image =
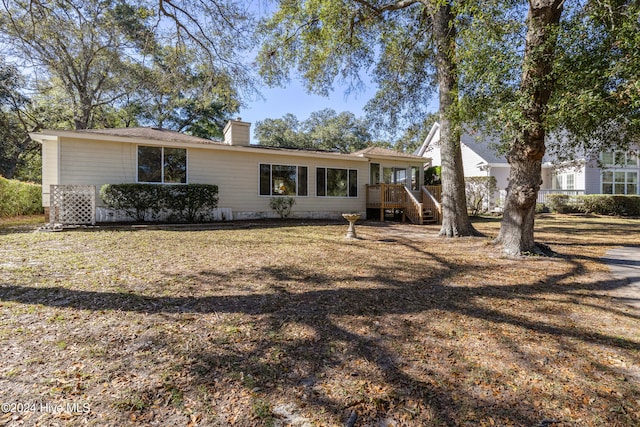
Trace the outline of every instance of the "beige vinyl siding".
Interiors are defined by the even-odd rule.
[[[44,207],[50,207],[50,186],[60,184],[59,165],[59,141],[47,140],[42,145],[42,202]]]
[[[368,163],[363,161],[334,160],[310,157],[288,156],[280,152],[268,152],[262,153],[199,149],[190,148],[188,152],[189,182],[215,184],[219,186],[219,208],[231,207],[235,214],[252,212],[269,214],[273,213],[269,205],[270,196],[259,196],[259,164],[270,164],[304,166],[308,167],[308,196],[295,196],[296,202],[293,209],[294,215],[311,212],[319,214],[330,212],[347,212],[352,211],[363,212],[365,208],[365,186],[368,176]],[[332,167],[358,170],[358,197],[348,198],[316,197],[316,167]]]
[[[60,151],[60,182],[69,185],[95,185],[98,193],[102,185],[107,184],[130,183],[136,182],[136,145],[117,142],[100,141],[100,142],[65,139],[61,142]],[[97,203],[101,205],[101,199],[97,197]]]
[[[340,213],[349,212],[365,213],[366,187],[369,177],[369,161],[360,157],[349,158],[342,155],[321,154],[242,147],[162,143],[158,141],[147,141],[141,140],[139,144],[126,141],[119,142],[78,138],[61,137],[59,146],[48,143],[42,144],[53,147],[45,149],[45,162],[59,161],[59,169],[47,167],[43,182],[76,185],[95,185],[98,192],[103,184],[135,183],[137,179],[137,146],[144,145],[187,148],[187,178],[189,183],[216,184],[219,189],[219,208],[230,208],[235,219],[262,217],[274,217],[275,213],[269,206],[271,196],[259,196],[259,164],[304,166],[308,168],[308,196],[296,196],[292,217],[340,217]],[[316,197],[316,171],[318,167],[358,170],[358,197]],[[406,168],[409,175],[411,165],[420,166],[420,160],[372,159],[373,163],[379,163],[384,167]],[[98,196],[98,205],[102,204]]]

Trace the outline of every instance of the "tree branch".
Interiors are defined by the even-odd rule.
[[[424,0],[400,0],[396,2],[389,3],[385,5],[380,6],[376,6],[366,0],[354,0],[358,3],[374,11],[379,15],[387,11],[391,11],[404,9],[413,5],[417,3],[424,3]]]

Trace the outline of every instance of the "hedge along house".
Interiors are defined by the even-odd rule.
[[[156,128],[131,128],[67,131],[49,130],[31,134],[32,139],[41,143],[43,150],[43,203],[46,215],[50,213],[51,190],[61,186],[91,186],[95,202],[93,209],[97,222],[119,221],[128,220],[123,214],[106,208],[98,196],[99,189],[105,184],[137,183],[168,184],[214,184],[218,186],[218,207],[211,217],[220,220],[270,218],[278,216],[270,207],[270,200],[275,197],[293,197],[295,201],[291,216],[298,218],[339,218],[344,212],[356,212],[366,217],[367,207],[375,206],[375,202],[367,203],[368,196],[385,177],[419,196],[419,186],[408,187],[409,177],[416,183],[421,183],[424,158],[379,148],[370,148],[351,154],[265,147],[250,144],[250,124],[239,120],[232,120],[224,127],[224,141],[214,141]]]

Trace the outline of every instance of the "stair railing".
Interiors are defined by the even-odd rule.
[[[409,219],[413,223],[423,225],[423,204],[418,201],[417,199],[405,185],[404,188],[404,213]]]
[[[442,213],[442,209],[441,204],[437,198],[430,191],[426,186],[422,186],[422,194],[423,206],[431,211],[437,223],[441,224]],[[440,191],[440,187],[435,187]],[[441,197],[440,193],[437,195]]]

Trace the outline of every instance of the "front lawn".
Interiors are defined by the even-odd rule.
[[[559,254],[554,258],[507,259],[495,250],[487,238],[438,239],[438,227],[368,222],[357,225],[359,240],[345,240],[346,223],[239,223],[204,230],[108,228],[47,234],[0,228],[0,423],[5,425],[200,426],[340,426],[357,415],[356,426],[625,426],[640,425],[640,314],[616,300],[615,290],[624,283],[613,279],[599,259],[609,247],[640,242],[640,220],[549,215],[537,218],[537,238]],[[477,221],[477,228],[494,237],[500,225],[494,220]]]

